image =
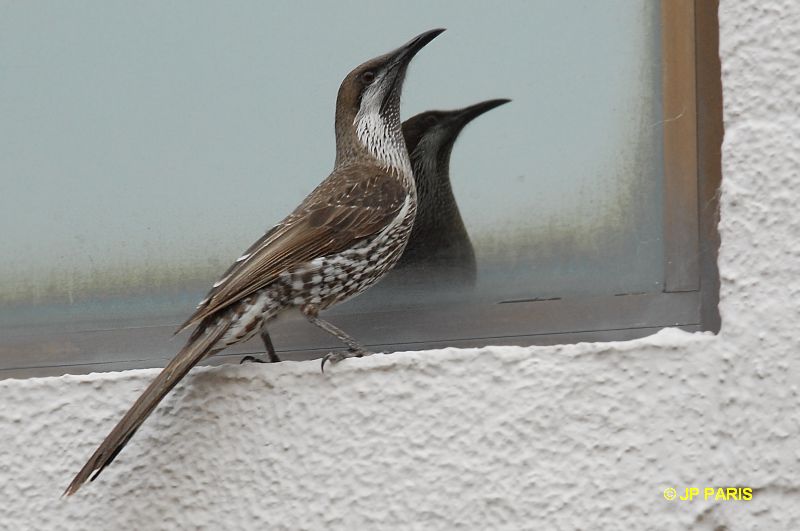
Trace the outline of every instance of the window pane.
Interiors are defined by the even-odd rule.
[[[451,297],[487,301],[660,291],[663,282],[661,105],[659,4],[650,0],[461,2],[409,1],[390,5],[366,0],[345,2],[225,3],[216,2],[68,3],[16,3],[5,6],[1,20],[3,82],[0,86],[0,213],[3,229],[0,256],[0,329],[87,329],[174,323],[187,314],[215,278],[259,235],[289,212],[330,171],[333,161],[333,107],[339,81],[359,61],[393,48],[424,29],[443,25],[449,30],[415,59],[404,92],[404,119],[427,109],[453,109],[496,97],[514,100],[468,125],[453,149],[451,175],[456,198],[475,249],[478,271],[476,291],[416,291],[412,282],[396,293],[390,281],[349,308],[435,302]]]

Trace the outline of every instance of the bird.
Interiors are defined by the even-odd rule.
[[[473,288],[476,282],[477,272],[475,252],[454,195],[450,178],[450,156],[456,140],[467,124],[488,111],[510,102],[510,99],[491,99],[460,109],[445,111],[431,110],[416,115],[402,123],[402,131],[411,162],[417,194],[417,212],[409,241],[399,261],[380,283],[369,292],[368,299],[382,300],[389,296],[394,301],[404,302],[408,299],[418,300],[422,293],[429,293],[432,288],[440,295],[443,287],[465,290]],[[270,363],[281,361],[274,348],[268,331],[262,329],[262,338]],[[249,354],[241,362],[268,362]]]
[[[332,173],[307,196],[295,210],[248,248],[227,270],[177,332],[195,326],[186,344],[159,374],[107,436],[65,490],[64,495],[73,495],[87,480],[94,480],[115,458],[162,399],[199,361],[229,346],[249,339],[279,315],[289,311],[301,313],[308,321],[341,340],[348,350],[329,354],[323,358],[322,365],[369,354],[353,337],[319,317],[319,312],[367,290],[398,261],[411,232],[416,209],[416,191],[409,157],[401,131],[400,98],[407,69],[414,56],[445,29],[433,29],[420,34],[399,48],[359,65],[344,78],[337,93],[335,116],[336,156]]]
[[[393,285],[395,279],[409,280],[419,288],[419,282],[434,285],[444,283],[451,286],[467,288],[475,286],[477,271],[475,252],[455,198],[450,178],[450,158],[455,141],[466,125],[479,116],[512,100],[506,99],[491,99],[461,109],[446,111],[426,111],[406,120],[402,126],[404,138],[411,159],[418,199],[417,212],[409,242],[395,268],[381,284],[381,288]]]

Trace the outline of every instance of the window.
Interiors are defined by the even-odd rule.
[[[404,91],[403,119],[429,109],[454,109],[497,97],[514,100],[470,123],[454,145],[450,168],[453,190],[475,251],[477,278],[471,289],[439,281],[433,290],[424,267],[409,277],[397,273],[365,294],[326,313],[330,319],[376,351],[495,344],[542,344],[641,337],[666,326],[717,331],[716,208],[722,131],[715,3],[691,1],[517,1],[501,4],[420,1],[389,6],[361,0],[344,5],[257,5],[233,7],[214,3],[57,5],[16,4],[6,9],[0,25],[4,39],[3,66],[10,74],[1,87],[0,206],[6,228],[0,261],[0,376],[43,375],[161,365],[176,353],[181,341],[168,339],[220,273],[267,228],[282,218],[330,171],[333,159],[333,106],[339,82],[359,62],[396,46],[420,31],[442,24],[449,30],[414,60]],[[314,358],[341,346],[305,321],[287,321],[271,328],[275,346],[283,359]],[[212,364],[264,350],[257,340],[222,353]]]

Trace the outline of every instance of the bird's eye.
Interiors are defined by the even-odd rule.
[[[374,71],[370,70],[369,70],[362,73],[361,78],[362,82],[367,85],[371,84],[375,79],[375,75]]]

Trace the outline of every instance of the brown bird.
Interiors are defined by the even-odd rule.
[[[450,177],[450,158],[455,142],[467,124],[488,111],[512,101],[508,99],[495,99],[478,103],[462,109],[446,111],[428,111],[418,114],[402,123],[402,131],[412,165],[417,195],[417,210],[411,235],[403,253],[396,265],[365,298],[382,301],[389,297],[396,302],[416,301],[433,291],[440,300],[446,297],[443,289],[457,289],[461,294],[474,287],[477,275],[477,267],[474,249],[460,212],[453,190]],[[262,327],[262,337],[270,362],[280,362],[268,333]],[[241,362],[267,362],[253,356],[246,356]]]
[[[476,278],[476,264],[475,253],[454,195],[450,178],[450,158],[455,141],[465,126],[479,116],[511,100],[494,98],[462,109],[449,111],[426,111],[403,122],[402,130],[412,164],[418,199],[417,212],[411,236],[402,256],[382,288],[387,284],[394,284],[394,277],[408,280],[407,275],[411,273],[418,277],[414,282],[416,287],[420,288],[418,281],[433,285],[444,283],[452,286],[469,287],[474,285]]]
[[[361,64],[345,77],[338,92],[335,117],[336,157],[333,172],[287,217],[246,250],[213,286],[207,297],[178,331],[196,326],[186,345],[153,381],[102,443],[66,489],[65,495],[74,494],[89,477],[93,480],[110,464],[161,400],[199,361],[232,345],[247,340],[286,310],[299,310],[310,322],[338,338],[348,347],[348,351],[328,354],[321,363],[368,354],[360,344],[340,329],[318,317],[320,311],[360,293],[372,285],[396,263],[408,240],[416,210],[416,193],[409,157],[403,140],[399,110],[401,91],[407,68],[415,54],[444,30],[436,29],[421,34],[396,50]]]

